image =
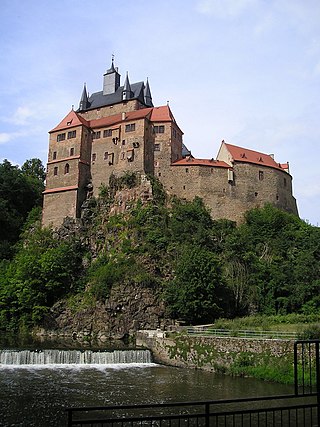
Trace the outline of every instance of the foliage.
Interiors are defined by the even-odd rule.
[[[176,263],[175,278],[167,285],[166,296],[167,302],[171,316],[183,319],[189,323],[208,323],[212,321],[223,313],[223,307],[228,296],[222,283],[221,270],[218,260],[214,254],[207,250],[200,247],[185,247],[183,251],[180,255]]]
[[[75,287],[81,268],[81,251],[76,241],[60,241],[53,237],[53,232],[48,229],[41,229],[39,226],[24,232],[24,241],[11,263],[7,262],[0,263],[0,312],[2,328],[14,329],[39,322],[52,305]]]
[[[32,208],[36,206],[40,206],[42,202],[42,192],[44,188],[43,179],[44,181],[44,169],[39,159],[32,159],[25,162],[21,169],[17,166],[12,165],[8,160],[4,160],[0,165],[0,258],[11,258],[14,252],[14,245],[17,241],[22,228],[23,224]]]
[[[147,203],[139,201],[121,214],[111,215],[110,209],[116,190],[135,187],[139,182],[137,174],[126,173],[121,177],[111,176],[109,186],[101,185],[99,198],[87,200],[81,233],[69,233],[75,237],[58,239],[59,233],[40,228],[40,203],[43,186],[44,170],[39,160],[31,159],[20,168],[5,160],[0,166],[0,315],[1,327],[16,329],[40,322],[54,303],[60,299],[106,302],[114,286],[125,285],[150,288],[163,297],[169,316],[191,323],[211,323],[219,317],[230,318],[241,316],[243,326],[238,325],[227,329],[255,328],[270,329],[275,322],[293,325],[302,322],[319,322],[320,310],[320,230],[294,216],[268,205],[261,209],[253,209],[246,214],[244,223],[239,225],[227,220],[214,221],[200,197],[190,201],[168,198],[158,180],[151,178],[154,199]]]

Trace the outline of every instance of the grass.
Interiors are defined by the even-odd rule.
[[[285,316],[277,315],[272,316],[262,315],[257,315],[240,318],[230,319],[219,319],[214,323],[213,327],[217,329],[240,330],[244,330],[246,329],[260,331],[272,331],[291,332],[295,332],[303,336],[306,330],[319,330],[320,315],[312,314],[308,315],[300,314],[290,314]]]

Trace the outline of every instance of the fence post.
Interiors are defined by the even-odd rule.
[[[206,402],[205,405],[205,427],[209,427],[210,423],[210,403]]]
[[[294,392],[297,397],[298,395],[298,353],[298,345],[297,340],[294,344]]]
[[[315,342],[316,352],[316,380],[317,400],[317,412],[318,426],[320,426],[320,371],[319,367],[320,363],[319,342],[319,341],[317,341]]]
[[[72,414],[72,409],[67,409],[68,419],[68,427],[71,427],[72,425],[72,417],[73,419]]]

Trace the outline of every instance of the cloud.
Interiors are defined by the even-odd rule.
[[[34,116],[35,115],[31,108],[26,106],[19,106],[15,112],[12,117],[6,119],[7,121],[16,125],[24,125],[28,124],[28,119]]]
[[[256,0],[200,0],[198,3],[196,8],[199,13],[206,15],[215,16],[219,18],[231,17],[232,18],[236,17],[243,13],[247,8],[256,2]]]
[[[7,133],[0,133],[0,144],[4,144],[8,142],[14,138],[13,134]]]

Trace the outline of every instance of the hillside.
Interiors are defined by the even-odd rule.
[[[101,187],[99,197],[88,199],[83,207],[82,220],[67,219],[58,231],[40,227],[40,222],[26,225],[13,261],[2,261],[0,265],[0,317],[2,330],[30,330],[35,327],[66,334],[82,334],[92,336],[121,338],[143,328],[169,327],[176,319],[193,324],[209,323],[220,317],[233,317],[254,314],[320,313],[319,280],[320,274],[320,229],[306,223],[295,216],[278,210],[268,205],[263,208],[249,211],[243,224],[238,226],[233,222],[225,220],[214,221],[201,199],[196,198],[191,202],[168,198],[158,180],[152,179],[151,184],[141,183],[135,174],[127,174],[120,178],[111,177],[109,186]]]

